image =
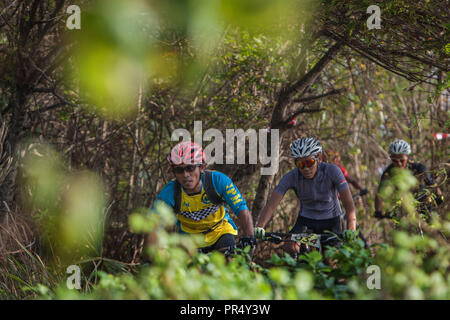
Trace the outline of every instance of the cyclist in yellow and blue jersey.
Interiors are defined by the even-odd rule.
[[[243,230],[242,245],[255,245],[256,241],[253,235],[253,225],[252,218],[246,203],[238,189],[228,176],[218,171],[207,171],[204,151],[198,144],[189,141],[177,144],[168,156],[168,160],[175,178],[166,185],[157,196],[155,203],[161,201],[173,208],[177,218],[177,226],[180,233],[203,234],[203,243],[200,247],[206,252],[235,246],[234,236],[238,235],[238,229],[224,206],[225,202],[239,219]]]

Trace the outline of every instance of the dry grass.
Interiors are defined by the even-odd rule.
[[[53,276],[49,274],[47,267],[41,258],[35,251],[38,246],[38,236],[31,220],[23,215],[16,213],[8,212],[3,214],[0,220],[0,297],[3,299],[22,299],[33,298],[35,295],[35,286],[40,283],[47,285],[55,283]]]

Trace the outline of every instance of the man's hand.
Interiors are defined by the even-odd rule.
[[[347,220],[347,230],[355,231],[356,229],[356,219],[352,219],[354,220]]]
[[[251,237],[244,237],[240,239],[239,244],[242,248],[246,248],[245,247],[250,245],[252,249],[253,248],[255,247],[257,242],[256,243],[256,238],[253,236],[249,236]]]
[[[361,189],[359,195],[362,196],[366,195],[368,192],[368,190],[366,189]]]
[[[442,195],[436,195],[436,196],[435,200],[437,205],[441,205],[444,201],[444,196]]]
[[[358,232],[353,230],[345,230],[342,234],[344,240],[347,241],[352,241],[356,239],[358,235]]]
[[[380,219],[384,218],[382,211],[375,211],[374,216],[375,218]]]
[[[254,234],[257,239],[264,239],[265,235],[265,229],[260,227],[255,227],[254,230]]]

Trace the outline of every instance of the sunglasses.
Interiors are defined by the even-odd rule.
[[[391,161],[394,163],[403,164],[407,163],[407,159],[397,159],[391,158]]]
[[[305,166],[309,168],[310,167],[314,166],[318,159],[316,158],[310,158],[312,159],[303,160],[299,160],[299,159],[295,161],[296,166],[301,169],[303,169]]]
[[[175,174],[180,174],[184,173],[184,171],[188,172],[192,172],[195,171],[196,168],[202,166],[198,164],[196,165],[188,165],[184,167],[173,167],[172,169]]]

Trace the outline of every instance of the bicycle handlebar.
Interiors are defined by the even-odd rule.
[[[428,203],[432,202],[429,200],[432,199],[429,194],[425,193],[421,193],[414,195],[415,200],[423,204],[424,203],[428,202]],[[380,217],[376,217],[379,219],[391,219],[397,216],[397,212],[395,212],[399,209],[395,209],[388,211]]]
[[[298,242],[302,244],[309,245],[320,249],[321,246],[333,241],[339,240],[339,238],[336,234],[328,233],[318,234],[310,232],[294,233],[270,232],[266,232],[263,239],[259,238],[259,240],[272,242],[278,244],[282,242]],[[237,249],[243,249],[243,245],[239,242],[232,246],[227,246],[219,249],[199,248],[198,251],[199,253],[208,254],[213,251],[217,251],[222,253],[227,256],[233,253]]]
[[[270,232],[266,232],[264,237],[263,241],[267,241],[279,244],[279,243],[284,242],[298,242],[308,244],[314,244],[318,242],[324,244],[340,238],[337,235],[329,233],[320,234],[312,233],[304,232],[306,233],[292,233]]]

